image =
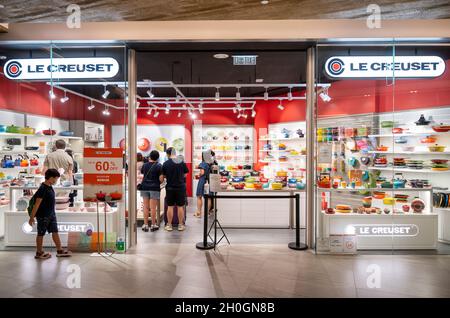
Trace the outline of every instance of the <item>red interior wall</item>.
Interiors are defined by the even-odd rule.
[[[193,168],[192,163],[192,132],[194,121],[189,116],[186,111],[181,112],[182,116],[178,119],[178,111],[172,110],[168,115],[163,111],[159,111],[159,117],[155,118],[151,115],[147,115],[147,110],[138,110],[138,114],[137,121],[138,125],[168,125],[172,124],[179,125],[184,125],[185,129],[185,158],[189,168],[190,172],[188,176],[188,180],[192,180],[192,172]],[[203,115],[196,112],[198,117],[195,121],[196,124],[211,125],[253,125],[254,120],[249,114],[248,118],[237,118],[236,114],[233,114],[229,111],[205,111]],[[124,123],[124,118],[123,111],[113,110],[111,113],[108,123],[112,125],[120,125]],[[188,181],[187,184],[187,191],[189,196],[193,194],[192,182]],[[224,107],[230,105],[215,104],[215,107]]]
[[[318,102],[318,117],[369,113],[376,112],[388,112],[420,108],[450,106],[450,60],[447,60],[445,73],[437,79],[397,79],[394,86],[391,80],[345,80],[333,82],[327,93],[333,98],[330,102],[324,103],[319,97]],[[76,119],[101,123],[105,124],[105,146],[116,146],[111,144],[111,125],[117,125],[124,124],[127,119],[124,111],[111,110],[111,117],[106,117],[100,112],[104,109],[98,105],[93,111],[86,110],[90,100],[69,94],[70,100],[62,105],[59,100],[62,95],[62,91],[54,90],[58,98],[53,101],[53,109],[48,93],[50,87],[43,83],[31,82],[25,83],[8,80],[4,76],[0,76],[0,109],[8,109],[14,111],[38,115],[51,116],[65,120]],[[197,119],[206,125],[254,125],[256,131],[255,138],[255,145],[260,136],[267,133],[268,124],[281,122],[304,121],[306,112],[306,100],[290,101],[283,101],[284,111],[277,109],[279,101],[274,101],[257,101],[255,108],[257,114],[255,118],[250,117],[237,119],[236,115],[228,111],[207,111]],[[186,132],[186,138],[185,145],[187,162],[191,162],[192,146],[191,138],[193,121],[184,111],[179,119],[176,111],[172,111],[167,116],[163,111],[158,118],[147,115],[145,110],[138,111],[138,124],[180,124],[185,126]],[[188,194],[192,193],[191,182],[188,182]],[[124,101],[108,101],[121,106]],[[254,147],[256,158],[258,147]]]
[[[92,111],[86,110],[91,101],[84,98],[68,93],[69,100],[64,104],[60,102],[60,98],[64,96],[62,91],[55,89],[54,92],[57,97],[53,100],[50,99],[49,94],[50,86],[44,83],[38,82],[18,82],[9,80],[2,75],[0,78],[0,109],[4,109],[29,114],[46,116],[66,120],[84,120],[98,123],[105,124],[105,145],[109,146],[111,141],[110,126],[106,117],[102,115],[98,109]]]

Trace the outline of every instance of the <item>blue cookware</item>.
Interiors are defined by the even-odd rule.
[[[2,169],[3,168],[13,168],[14,166],[14,162],[11,155],[5,155],[1,162]]]
[[[0,125],[0,133],[2,133],[6,132],[6,126],[4,125]]]
[[[16,158],[14,162],[14,166],[19,167],[20,167],[22,159],[23,159],[23,156],[22,155],[18,155],[18,157]]]
[[[66,136],[71,137],[69,136],[74,136],[74,132],[72,131],[62,131],[58,134],[61,136]]]

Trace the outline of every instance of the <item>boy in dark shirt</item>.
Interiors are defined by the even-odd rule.
[[[166,194],[168,206],[167,217],[168,223],[165,227],[165,231],[173,231],[172,225],[174,206],[177,205],[179,223],[178,228],[179,232],[185,230],[184,217],[185,216],[184,209],[186,202],[186,176],[189,171],[185,163],[181,159],[176,156],[175,148],[171,147],[166,150],[169,159],[164,162],[162,169],[163,178],[165,178],[167,182],[166,187]]]
[[[57,249],[57,257],[66,257],[71,256],[70,252],[62,249],[59,235],[55,210],[55,193],[52,186],[56,184],[61,174],[55,169],[48,169],[45,173],[45,182],[43,182],[34,196],[35,198],[35,202],[29,220],[29,225],[33,226],[36,217],[37,221],[36,254],[35,259],[47,259],[51,257],[51,254],[43,251],[43,238],[47,232],[52,233],[52,237]]]

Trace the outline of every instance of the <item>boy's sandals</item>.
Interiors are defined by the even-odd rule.
[[[51,254],[47,252],[42,251],[40,252],[36,252],[36,254],[34,258],[37,259],[46,259],[51,258]]]
[[[70,251],[66,250],[58,250],[57,253],[57,255],[55,256],[60,257],[69,257],[73,255],[71,255],[72,253]]]

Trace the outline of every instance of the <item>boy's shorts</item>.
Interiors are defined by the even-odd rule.
[[[45,232],[52,233],[58,233],[58,229],[56,216],[54,214],[53,216],[41,217],[37,217],[37,235],[39,236],[43,236],[47,233]]]

